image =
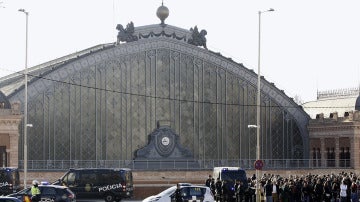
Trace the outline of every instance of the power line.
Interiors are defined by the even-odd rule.
[[[35,75],[31,74],[28,74],[29,77],[46,80],[63,84],[75,86],[87,88],[95,90],[103,91],[121,94],[134,96],[138,96],[147,98],[160,99],[174,101],[193,103],[206,104],[222,105],[231,106],[256,107],[257,105],[255,103],[253,104],[227,103],[222,102],[200,101],[192,100],[176,98],[166,97],[164,97],[149,95],[135,93],[119,91],[115,90],[89,86],[85,85],[62,81]],[[284,106],[262,105],[259,107],[282,108],[293,108],[314,109],[344,109],[352,107],[353,106],[311,106],[313,107],[307,106],[305,106],[295,103],[299,106]],[[12,71],[13,73],[19,74],[20,75],[24,75],[24,74],[20,72],[16,72]],[[10,72],[11,70],[5,69]]]
[[[80,87],[96,90],[103,91],[120,94],[133,96],[137,96],[146,98],[155,99],[161,99],[165,100],[183,102],[190,103],[207,104],[218,105],[235,106],[250,107],[254,107],[258,106],[255,103],[253,104],[228,103],[220,102],[203,101],[195,100],[184,99],[167,97],[163,97],[151,95],[142,94],[129,92],[119,91],[118,90],[102,88],[90,86],[63,81],[53,79],[35,75],[29,74],[28,75],[28,76],[39,79],[47,80],[53,82],[60,83],[68,85]],[[261,107],[276,108],[296,108],[317,109],[337,109],[350,108],[347,106],[321,106],[305,107],[300,105],[296,106],[284,106],[276,105],[278,106],[270,105],[261,105]]]

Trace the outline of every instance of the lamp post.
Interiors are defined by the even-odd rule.
[[[28,128],[27,119],[27,86],[28,80],[27,76],[28,72],[27,73],[28,51],[28,19],[29,13],[24,9],[20,9],[17,11],[22,12],[26,15],[26,31],[25,58],[25,65],[24,78],[25,76],[24,83],[24,188],[26,188],[27,180],[27,159],[28,161],[27,152],[27,126]]]
[[[261,86],[260,82],[261,80],[260,71],[260,67],[261,39],[261,14],[267,12],[271,12],[275,10],[271,8],[270,9],[263,11],[258,11],[258,59],[258,64],[257,93],[257,122],[256,126],[257,132],[257,137],[256,156],[256,160],[260,160],[260,110],[261,112],[260,103],[260,96]],[[256,168],[256,202],[260,202],[261,201],[260,194],[260,170]]]

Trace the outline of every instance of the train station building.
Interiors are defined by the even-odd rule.
[[[136,26],[136,22],[116,26],[118,33],[116,42],[94,46],[33,67],[28,68],[27,102],[25,104],[24,71],[11,74],[0,79],[0,89],[5,105],[0,117],[0,123],[4,121],[10,125],[0,124],[1,149],[6,158],[2,158],[3,165],[22,168],[24,160],[24,128],[23,123],[24,105],[27,104],[27,123],[31,123],[32,127],[27,129],[28,143],[28,169],[67,169],[71,167],[131,167],[135,169],[149,169],[150,162],[156,162],[168,169],[175,165],[178,169],[195,167],[204,169],[222,165],[239,166],[252,169],[256,156],[256,130],[247,126],[256,124],[257,73],[240,63],[206,48],[206,30],[195,26],[190,29],[185,29],[165,23],[170,11],[163,5],[156,10],[160,21],[153,25]],[[358,146],[350,137],[338,136],[333,147],[327,146],[328,139],[317,131],[323,131],[314,124],[322,119],[312,119],[306,111],[272,83],[261,77],[261,120],[259,125],[261,133],[261,157],[267,166],[307,166],[316,157],[324,165],[327,150],[344,149],[344,153]],[[341,165],[340,153],[335,153],[336,165]],[[344,126],[350,123],[337,121],[350,131],[352,126]],[[356,112],[349,113],[349,117],[357,117]],[[350,158],[358,158],[353,153]]]

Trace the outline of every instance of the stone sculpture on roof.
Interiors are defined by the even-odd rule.
[[[190,30],[192,38],[191,37],[188,41],[188,43],[196,46],[203,46],[207,50],[206,41],[205,35],[207,35],[207,31],[205,30],[204,29],[199,32],[197,26],[195,26],[193,30],[193,28],[190,28]]]
[[[137,41],[138,39],[138,37],[134,35],[133,35],[135,30],[133,22],[129,22],[131,23],[128,23],[125,29],[124,28],[121,24],[118,24],[116,27],[117,30],[119,30],[117,37],[117,44],[119,44],[121,42],[130,42]]]

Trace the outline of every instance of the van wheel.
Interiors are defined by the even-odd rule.
[[[114,200],[114,196],[111,194],[106,194],[105,197],[105,202],[113,202]]]

